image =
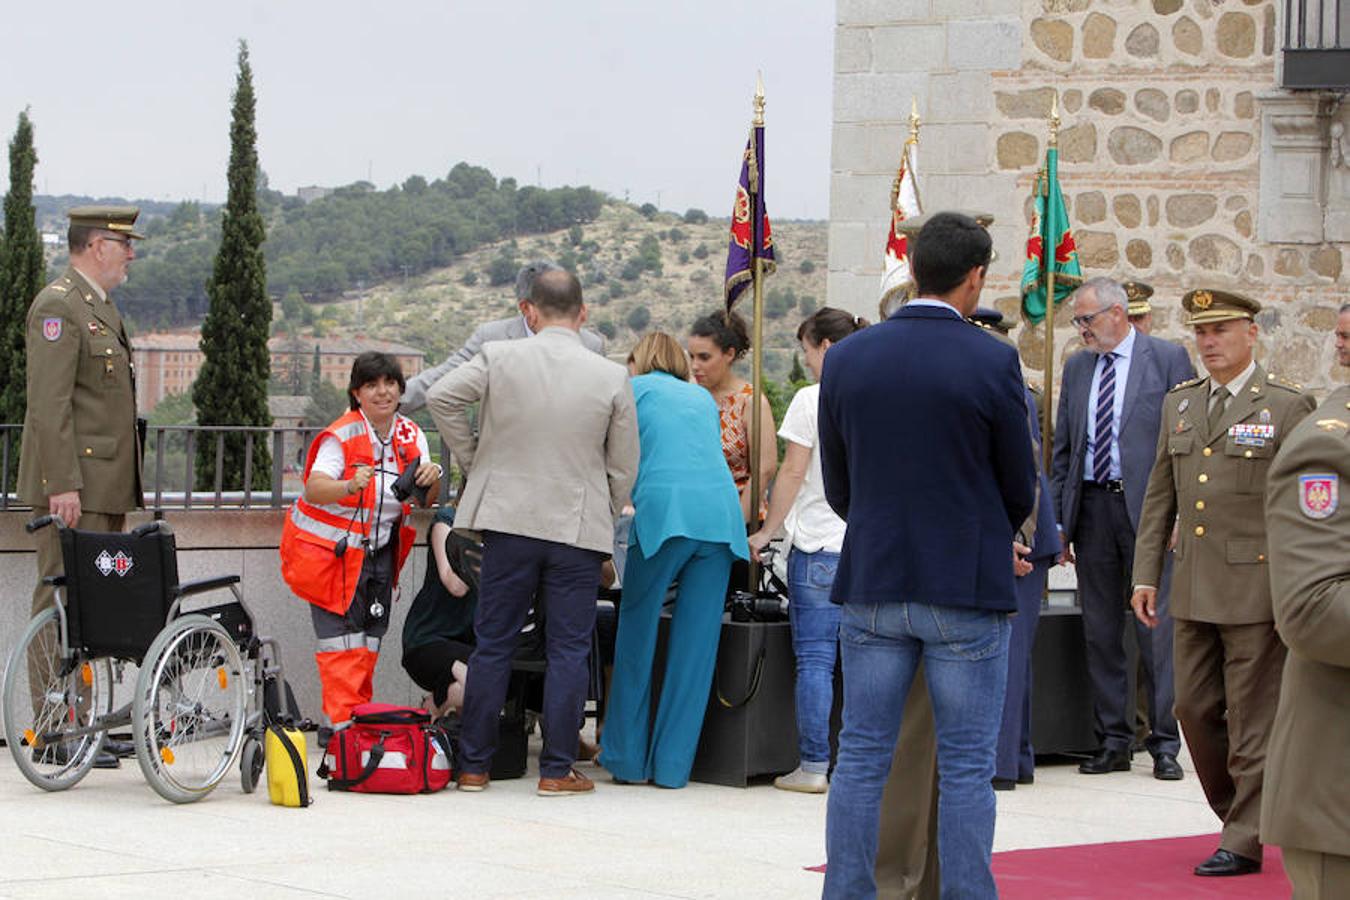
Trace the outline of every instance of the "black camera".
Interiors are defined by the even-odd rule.
[[[406,502],[410,496],[414,497],[419,505],[426,505],[429,487],[417,485],[415,481],[417,471],[421,463],[420,455],[409,462],[397,479],[389,488],[399,502]]]
[[[779,622],[788,620],[788,601],[782,596],[774,593],[742,591],[735,591],[728,597],[727,606],[733,622]]]

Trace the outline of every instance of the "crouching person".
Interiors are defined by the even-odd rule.
[[[293,504],[285,520],[280,550],[283,577],[292,591],[311,605],[324,714],[331,726],[349,720],[352,708],[370,700],[380,643],[388,627],[394,586],[415,540],[415,530],[407,524],[415,494],[400,477],[410,469],[416,488],[427,488],[424,505],[434,503],[439,488],[440,466],[429,461],[428,443],[419,426],[397,412],[405,383],[399,362],[387,353],[365,352],[354,360],[349,386],[350,411],[329,425],[310,446],[304,471],[304,492]]]

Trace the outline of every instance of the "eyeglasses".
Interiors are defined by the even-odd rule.
[[[95,240],[107,241],[117,243],[129,247],[131,244],[131,238],[106,234],[104,235],[99,235]]]
[[[1072,317],[1071,324],[1078,329],[1082,330],[1090,325],[1093,319],[1105,312],[1114,307],[1106,307],[1089,314]]]

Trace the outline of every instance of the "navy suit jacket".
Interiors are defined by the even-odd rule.
[[[832,595],[833,601],[866,604],[904,602],[1010,611],[1015,608],[1011,540],[1034,506],[1035,469],[1017,350],[983,333],[946,308],[906,306],[884,322],[861,331],[833,346],[825,358],[818,419],[822,470],[827,502],[848,523]]]
[[[1062,548],[1062,543],[1059,535],[1054,495],[1044,469],[1040,421],[1034,396],[1029,388],[1024,393],[1029,414],[1029,425],[1033,441],[1034,459],[1037,475],[1038,495],[1036,527],[1028,559],[1034,562],[1057,558]]]
[[[1118,439],[1126,506],[1131,523],[1137,532],[1146,487],[1157,451],[1164,396],[1171,388],[1196,376],[1187,351],[1177,344],[1137,332],[1126,385]],[[1101,355],[1085,349],[1067,358],[1064,367],[1053,439],[1052,489],[1065,540],[1074,543],[1082,488],[1092,377]]]

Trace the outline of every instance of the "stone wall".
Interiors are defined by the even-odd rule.
[[[1143,280],[1155,285],[1155,333],[1189,343],[1177,305],[1180,294],[1196,285],[1235,288],[1264,302],[1260,355],[1272,369],[1321,391],[1350,377],[1335,362],[1332,332],[1335,308],[1347,299],[1343,268],[1350,263],[1350,244],[1324,242],[1321,232],[1299,243],[1271,243],[1258,218],[1263,179],[1287,180],[1289,166],[1263,155],[1263,103],[1274,96],[1280,30],[1273,0],[1045,0],[934,2],[838,0],[829,303],[873,313],[894,160],[903,137],[911,90],[925,119],[920,145],[921,191],[926,208],[979,208],[995,214],[996,261],[985,297],[1015,315],[1032,178],[1044,159],[1052,98],[1060,102],[1061,179],[1086,274]],[[1015,331],[1032,381],[1039,380],[1044,348],[1041,328]],[[1080,345],[1062,311],[1055,331],[1058,360]]]

